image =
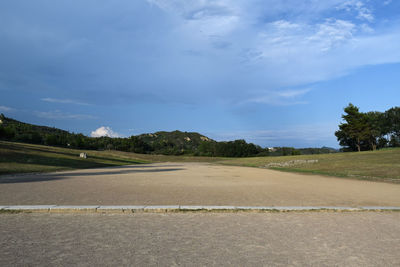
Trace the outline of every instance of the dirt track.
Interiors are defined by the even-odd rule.
[[[114,168],[81,170],[46,174],[6,176],[0,177],[0,205],[24,205],[47,204],[70,205],[228,205],[281,206],[400,206],[400,185],[311,175],[303,175],[253,168],[211,165],[202,163],[169,163],[165,164],[134,165]]]
[[[0,214],[0,266],[6,266],[235,266],[400,266],[400,260],[400,213],[361,212],[363,213],[194,213],[162,214],[13,214]]]

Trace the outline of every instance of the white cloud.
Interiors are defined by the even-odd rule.
[[[173,14],[181,19],[182,23],[179,29],[187,33],[196,33],[197,36],[227,35],[240,25],[240,16],[241,8],[238,4],[228,0],[217,0],[213,1],[205,0],[201,1],[173,0],[148,0],[148,2],[157,6],[164,10]]]
[[[102,40],[111,53],[102,53],[103,46],[83,47],[79,54],[71,54],[73,60],[65,58],[65,62],[78,61],[65,69],[75,74],[78,81],[91,83],[92,79],[81,78],[88,74],[97,74],[96,82],[83,88],[100,88],[99,92],[107,92],[112,87],[116,89],[118,95],[144,95],[143,101],[153,101],[158,98],[164,101],[195,102],[199,103],[203,102],[202,95],[208,101],[219,100],[231,103],[239,103],[245,99],[267,103],[281,103],[301,104],[304,100],[277,101],[278,95],[271,97],[269,92],[276,92],[286,88],[308,87],[310,83],[329,80],[348,73],[359,67],[367,65],[399,61],[399,52],[398,40],[400,25],[389,19],[384,28],[378,28],[384,23],[369,23],[373,18],[372,1],[316,0],[267,0],[263,1],[207,0],[148,0],[152,5],[145,4],[146,12],[141,16],[122,17],[114,21],[114,16],[104,15],[116,23],[107,24],[107,32],[117,34],[112,38],[103,36],[103,31],[87,31],[89,41]],[[84,105],[87,103],[72,99],[61,99],[48,97],[43,99],[44,102]],[[161,15],[148,23],[146,14]],[[4,29],[14,34],[20,32],[5,25]],[[39,35],[39,39],[46,43],[49,37]],[[30,51],[29,55],[42,55]],[[390,39],[391,43],[379,43]],[[66,40],[58,38],[63,45]],[[50,53],[48,58],[57,58]],[[53,68],[49,68],[48,73],[53,73]],[[114,38],[122,42],[111,42]],[[121,97],[124,101],[128,101],[128,97]],[[93,100],[103,98],[98,95]],[[23,38],[27,34],[20,34]]]
[[[277,106],[285,106],[303,104],[307,104],[307,102],[305,101],[299,100],[300,97],[306,94],[311,90],[309,89],[302,89],[298,90],[289,90],[273,91],[261,94],[256,97],[252,98],[250,98],[242,102],[242,104],[253,103],[265,104]]]
[[[194,0],[146,0],[150,3],[159,7],[164,10],[178,14],[186,19],[193,20],[203,19],[213,17],[217,17],[230,16],[240,11],[240,4],[234,2],[229,0],[200,0],[202,1]]]
[[[280,29],[285,30],[289,29],[290,30],[295,29],[299,29],[300,27],[300,25],[296,23],[292,23],[288,21],[284,20],[277,20],[279,21],[272,22],[272,25]]]
[[[252,65],[261,75],[252,79],[261,79],[276,83],[276,87],[283,88],[297,86],[303,86],[310,83],[328,80],[344,75],[359,67],[370,65],[400,62],[400,52],[398,44],[400,43],[400,25],[393,25],[385,30],[385,32],[375,30],[362,24],[358,25],[348,21],[333,19],[328,19],[322,23],[317,24],[297,23],[296,29],[277,27],[283,23],[272,22],[266,25],[265,29],[253,39],[250,52],[246,54],[243,62],[247,65]]]
[[[324,23],[316,25],[317,31],[311,36],[307,39],[315,43],[320,49],[322,51],[326,51],[339,45],[353,38],[353,31],[354,33],[356,25],[348,21],[340,20],[327,19]]]
[[[63,99],[47,98],[42,98],[41,100],[46,102],[55,103],[69,104],[82,105],[89,105],[89,104],[75,100],[69,99]]]
[[[329,80],[349,73],[355,69],[366,65],[399,62],[397,39],[400,29],[400,25],[396,24],[386,27],[384,32],[378,28],[378,24],[369,24],[375,19],[370,2],[359,0],[345,0],[307,1],[290,0],[286,1],[269,0],[262,4],[256,1],[204,0],[200,1],[168,0],[148,0],[173,17],[176,24],[173,30],[175,47],[181,47],[186,51],[194,51],[202,56],[195,64],[196,73],[202,73],[205,78],[216,76],[235,81],[236,85],[242,82],[246,92],[252,100],[271,102],[270,91],[278,91],[282,88],[305,86],[310,83]],[[225,92],[233,97],[238,96],[236,102],[243,102],[243,95],[238,88],[235,92]],[[382,49],[378,42],[388,38],[394,39]],[[354,18],[343,17],[343,13],[354,12]],[[259,98],[253,97],[252,91],[259,94]],[[370,52],[365,55],[365,47],[369,47]],[[233,88],[223,85],[218,88]],[[184,60],[185,66],[190,64]]]
[[[0,104],[0,111],[5,112],[9,112],[14,111],[14,109],[10,107],[5,106],[1,106]]]
[[[258,37],[259,50],[264,50],[264,54],[269,58],[279,56],[279,58],[287,58],[301,51],[301,53],[312,53],[314,56],[319,54],[319,52],[325,52],[339,46],[352,39],[357,29],[356,25],[348,21],[332,19],[326,19],[323,23],[315,24],[293,24],[289,22],[281,20],[269,23],[266,27],[266,30],[260,33]]]
[[[60,111],[56,110],[57,111],[50,111],[46,112],[40,111],[36,111],[34,112],[36,116],[43,118],[50,119],[74,119],[83,120],[90,119],[94,119],[97,117],[90,115],[82,114],[78,114],[64,113]]]
[[[392,0],[387,0],[382,3],[385,5],[385,6],[391,4],[392,2]]]
[[[111,137],[121,137],[121,135],[115,132],[109,127],[102,126],[100,127],[94,131],[91,132],[91,137],[100,137],[104,136]]]
[[[292,98],[296,97],[301,96],[311,91],[309,90],[311,89],[303,89],[299,90],[289,90],[277,92],[280,97],[287,98]]]
[[[359,26],[359,27],[361,31],[362,32],[366,33],[371,34],[375,32],[375,30],[367,24],[364,23]]]
[[[357,18],[361,20],[366,20],[370,22],[374,21],[374,16],[371,9],[367,8],[364,3],[363,1],[357,0],[348,0],[350,1],[346,1],[338,6],[337,9],[341,10],[345,10],[349,12],[354,11],[357,13]]]

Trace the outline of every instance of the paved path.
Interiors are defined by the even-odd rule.
[[[221,205],[244,206],[347,206],[351,207],[368,206],[400,206],[400,185],[338,178],[280,172],[266,169],[213,165],[201,163],[167,163],[163,164],[135,165],[112,168],[80,170],[47,174],[4,176],[0,177],[0,205],[136,205]]]
[[[330,212],[294,213],[192,213],[160,214],[155,213],[125,214],[0,214],[0,266],[66,266],[70,265],[87,266],[167,266],[175,265],[192,266],[233,266],[260,266],[264,265],[283,266],[400,266],[400,212],[388,212],[334,213]]]

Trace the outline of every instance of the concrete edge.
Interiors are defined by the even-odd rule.
[[[365,211],[400,211],[400,207],[378,206],[352,207],[319,206],[211,206],[169,205],[156,205],[114,206],[109,206],[87,205],[82,206],[76,205],[10,205],[6,206],[0,206],[0,211],[7,212],[17,211],[18,212],[38,212],[61,213],[112,213],[116,212],[121,213],[131,213],[146,212],[155,213],[178,212],[288,212],[299,211],[303,212],[318,211],[344,212]]]

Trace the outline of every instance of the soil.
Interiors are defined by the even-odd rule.
[[[363,206],[400,206],[400,185],[394,184],[329,177],[281,172],[272,170],[244,167],[214,165],[205,163],[162,163],[157,164],[135,165],[109,168],[80,170],[42,174],[0,176],[0,205],[133,205],[225,205],[248,206],[348,206],[352,207]]]

